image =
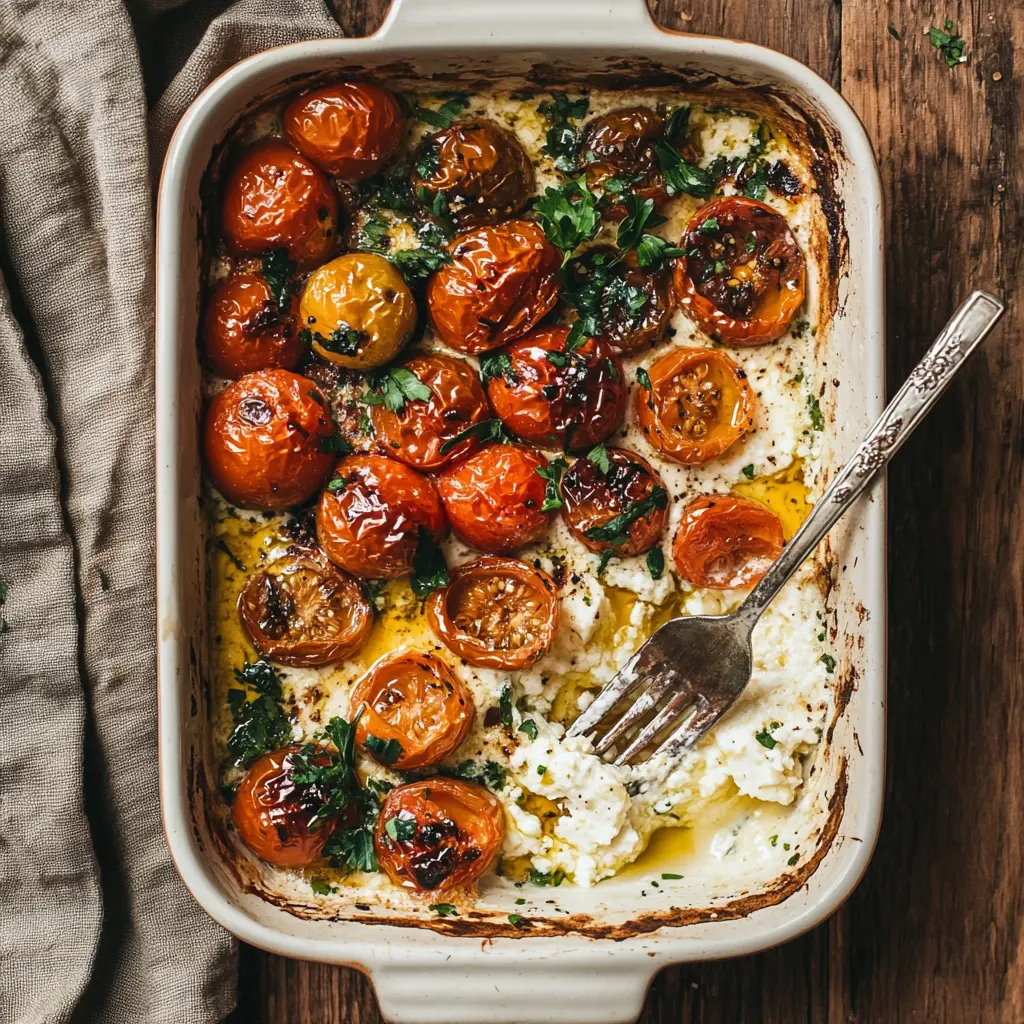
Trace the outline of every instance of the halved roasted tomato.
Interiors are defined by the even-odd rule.
[[[679,573],[696,586],[723,589],[751,586],[762,578],[783,549],[784,539],[781,520],[771,509],[756,500],[727,494],[701,496],[690,502],[684,509],[680,528],[673,545],[673,555]]]
[[[537,224],[527,221],[515,220],[492,226],[484,226],[457,237],[452,245],[452,261],[434,273],[428,284],[426,295],[431,318],[439,336],[449,346],[459,351],[473,354],[504,345],[525,333],[538,323],[557,301],[562,257]]]
[[[619,355],[607,343],[592,339],[569,351],[566,346],[567,327],[538,328],[512,344],[507,350],[511,371],[491,378],[487,385],[489,398],[497,415],[509,429],[523,439],[543,447],[573,450],[587,449],[609,437],[620,425],[625,411],[627,388]]]
[[[318,552],[300,549],[276,559],[250,577],[239,596],[238,607],[242,623],[260,653],[275,662],[295,666],[321,665],[342,660],[357,650],[368,638],[373,622],[373,610],[355,580],[332,564]]]
[[[356,182],[377,172],[395,154],[401,143],[405,119],[397,98],[387,90],[370,82],[339,82],[312,90],[297,97],[285,108],[282,121],[285,134],[298,149],[325,171],[349,182]]]
[[[504,811],[499,801],[483,786],[456,779],[437,777],[400,786],[388,793],[379,814],[375,834],[375,847],[379,864],[396,885],[421,891],[449,890],[469,885],[487,869],[500,849],[504,834]]]
[[[554,513],[543,511],[547,483],[539,472],[547,467],[547,461],[539,452],[524,445],[492,444],[443,471],[436,480],[449,523],[458,537],[477,550],[492,553],[511,552],[539,538],[547,530]]]
[[[403,365],[430,391],[429,401],[407,399],[397,414],[383,404],[372,406],[370,415],[378,444],[386,454],[421,470],[435,470],[476,450],[480,443],[474,436],[466,437],[450,448],[442,449],[468,427],[488,420],[491,415],[487,398],[478,376],[468,363],[454,357],[419,353],[406,360]]]
[[[474,666],[519,671],[532,665],[550,649],[558,625],[559,607],[554,580],[542,571],[516,559],[485,557],[453,569],[449,586],[434,593],[427,604],[428,619],[435,634],[450,650]]]
[[[744,371],[722,352],[711,349],[680,347],[665,354],[646,370],[646,378],[640,373],[641,386],[637,389],[636,402],[638,421],[645,436],[653,446],[672,459],[685,464],[701,464],[719,456],[753,426],[755,396]]]
[[[351,455],[342,460],[321,498],[317,513],[317,534],[321,546],[332,561],[359,577],[377,579],[396,577],[412,571],[414,558],[423,529],[436,544],[445,535],[447,527],[443,508],[435,486],[430,480],[400,462],[374,455]]]
[[[327,177],[303,155],[281,140],[267,139],[254,144],[242,154],[226,180],[222,212],[222,230],[229,247],[241,255],[259,255],[270,249],[284,247],[300,268],[311,268],[326,259],[334,247],[337,228],[337,198]]]
[[[472,696],[446,663],[435,655],[407,653],[387,657],[376,663],[354,687],[349,700],[352,718],[363,707],[356,734],[357,743],[372,757],[397,769],[413,769],[435,764],[453,752],[464,739],[472,723],[474,708]]]
[[[611,550],[624,557],[641,554],[653,547],[662,534],[667,516],[668,494],[661,477],[645,459],[635,453],[623,449],[603,448],[593,458],[583,457],[576,460],[563,477],[561,487],[564,519],[571,532],[591,551],[600,552]]]
[[[246,375],[213,398],[207,411],[204,434],[206,464],[215,485],[230,503],[246,508],[280,510],[305,502],[321,487],[337,460],[329,440],[335,432],[324,397],[310,380],[283,369],[269,369]]]
[[[765,203],[731,195],[711,202],[700,208],[689,223],[680,245],[686,253],[676,263],[675,284],[682,307],[711,335],[727,344],[754,347],[782,336],[803,301],[805,290],[805,259],[785,218]]]

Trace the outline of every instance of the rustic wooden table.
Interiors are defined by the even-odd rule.
[[[793,55],[841,91],[863,120],[879,158],[888,212],[888,368],[890,382],[901,382],[956,304],[973,286],[986,287],[1010,302],[1008,316],[922,430],[898,457],[889,475],[889,748],[885,819],[871,868],[850,901],[825,925],[779,949],[744,959],[666,969],[651,988],[642,1022],[810,1022],[816,1024],[1024,1022],[1024,380],[1022,257],[1024,250],[1024,50],[1024,1],[1015,0],[652,0],[652,14],[666,27],[752,40]],[[250,1024],[377,1024],[381,1020],[370,984],[357,971],[296,962],[245,949],[237,1020]],[[346,34],[372,33],[382,19],[389,0],[333,0]],[[949,17],[968,42],[969,62],[949,69],[922,32]]]

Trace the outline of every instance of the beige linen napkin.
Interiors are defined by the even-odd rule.
[[[158,0],[129,9],[117,0],[0,0],[0,600],[0,1020],[1,1024],[213,1022],[228,1014],[235,1000],[235,944],[194,902],[175,873],[163,837],[158,803],[156,750],[153,465],[153,189],[160,165],[149,166],[147,136],[160,156],[179,117],[208,82],[238,59],[273,45],[338,32],[324,0],[241,0],[233,4]],[[170,66],[183,65],[148,118],[136,33]]]

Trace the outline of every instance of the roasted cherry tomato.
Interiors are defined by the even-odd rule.
[[[515,559],[484,557],[453,569],[449,586],[433,593],[427,606],[428,617],[433,631],[444,644],[458,656],[474,666],[507,670],[520,670],[530,667],[550,649],[558,625],[559,607],[554,581],[546,573]]]
[[[345,367],[365,370],[380,366],[394,358],[411,336],[416,326],[417,313],[415,300],[401,275],[389,261],[378,255],[369,253],[351,253],[336,258],[313,272],[307,280],[300,300],[300,315],[303,327],[310,331],[314,351],[325,359]]]
[[[277,559],[252,575],[239,596],[238,606],[242,623],[259,652],[274,662],[294,666],[322,665],[343,660],[357,650],[368,638],[373,622],[373,610],[354,579],[334,566],[318,552],[300,550]]]
[[[286,107],[283,117],[284,132],[294,146],[326,172],[349,182],[356,182],[375,173],[395,154],[401,143],[405,119],[397,99],[387,90],[369,82],[343,82],[321,87],[300,95]]]
[[[701,464],[721,455],[753,425],[755,398],[744,371],[721,351],[680,346],[659,358],[647,371],[651,389],[643,385],[638,388],[636,397],[638,422],[650,443],[664,454],[683,464]]]
[[[512,372],[491,378],[488,382],[488,394],[496,414],[509,429],[523,439],[544,447],[571,450],[587,449],[610,436],[620,426],[625,410],[627,391],[622,365],[616,352],[604,341],[589,339],[572,351],[566,351],[567,329],[562,327],[537,329],[514,343],[507,350]]]
[[[679,246],[686,251],[676,264],[675,283],[682,307],[707,333],[727,344],[757,346],[782,336],[803,301],[805,290],[805,259],[785,219],[767,204],[731,195],[706,204],[693,217]]]
[[[446,198],[450,211],[460,228],[496,223],[511,217],[524,208],[535,187],[533,166],[518,139],[511,131],[492,120],[478,118],[458,122],[424,139],[413,172],[414,191],[425,189],[429,195],[439,193]]]
[[[633,352],[645,346],[653,346],[665,337],[675,305],[671,271],[665,264],[655,269],[639,268],[634,250],[617,262],[618,250],[608,246],[596,246],[571,262],[568,268],[576,287],[593,288],[597,292],[601,316],[601,331],[598,337],[624,352]]]
[[[329,256],[334,246],[337,227],[337,198],[327,177],[304,156],[282,141],[270,138],[255,144],[245,151],[227,179],[222,210],[222,230],[229,245],[237,254],[256,255],[283,246],[301,269],[315,266]]]
[[[607,472],[601,468],[600,459],[590,460],[587,456],[577,459],[562,478],[561,489],[564,519],[571,532],[592,552],[613,551],[623,557],[644,553],[656,544],[662,534],[667,516],[668,496],[662,479],[646,460],[635,453],[623,449],[609,448],[603,453],[608,459]]]
[[[533,222],[515,220],[492,226],[484,226],[457,237],[452,246],[452,261],[433,274],[427,288],[427,300],[431,318],[439,336],[449,346],[463,352],[474,354],[506,344],[530,330],[554,306],[558,296],[562,255],[546,238],[543,231]]]
[[[402,364],[432,393],[428,401],[407,399],[400,412],[395,413],[382,404],[371,407],[371,418],[377,441],[383,453],[421,470],[435,470],[477,449],[480,441],[472,437],[465,438],[443,453],[441,448],[470,426],[488,420],[491,415],[485,392],[476,373],[467,362],[444,355],[416,354]]]
[[[449,522],[456,535],[466,543],[480,551],[491,553],[511,552],[539,538],[549,527],[554,513],[542,511],[546,490],[546,480],[537,472],[547,468],[547,461],[539,452],[523,445],[492,444],[446,469],[438,476],[437,483]]]
[[[303,748],[292,746],[262,756],[252,765],[239,787],[232,808],[234,824],[240,838],[259,858],[272,865],[284,868],[307,868],[320,859],[324,845],[337,824],[347,827],[355,823],[353,813],[348,809],[339,817],[326,818],[319,826],[310,827],[327,800],[327,795],[317,784],[299,784],[293,779],[295,755]],[[330,762],[327,752],[321,750],[308,755],[313,763],[324,765]]]
[[[589,188],[602,188],[610,178],[624,183],[618,191],[632,191],[642,199],[652,198],[658,205],[667,198],[662,174],[654,147],[655,143],[664,137],[665,123],[661,115],[646,106],[614,110],[589,120],[583,128],[581,150]],[[621,203],[612,203],[610,213],[613,218],[619,218],[627,212]]]
[[[430,480],[397,461],[373,455],[352,455],[338,463],[335,475],[322,495],[317,514],[317,531],[320,544],[330,559],[356,576],[377,579],[396,577],[411,572],[422,528],[437,543],[446,533],[445,515],[436,488]]]
[[[379,864],[396,885],[421,891],[449,890],[469,885],[487,869],[500,849],[504,834],[504,811],[499,801],[482,785],[444,777],[437,777],[400,786],[389,792],[380,811],[375,832],[375,847]]]
[[[240,507],[269,510],[285,509],[308,500],[322,486],[337,460],[328,439],[335,433],[325,399],[310,380],[284,369],[270,369],[246,375],[215,396],[207,411],[204,435],[205,459],[214,484],[228,501]]]
[[[771,509],[753,499],[726,494],[700,496],[690,502],[684,509],[680,528],[673,545],[673,555],[679,573],[696,586],[723,589],[751,586],[762,578],[783,549],[784,539],[781,520]]]
[[[350,698],[351,716],[355,715],[361,705],[365,708],[357,726],[356,741],[368,754],[399,770],[418,768],[436,764],[455,750],[464,739],[472,723],[475,708],[471,695],[445,662],[435,655],[409,653],[383,658],[355,685]],[[396,757],[383,756],[391,740],[402,748]]]
[[[293,297],[286,309],[282,310],[272,296],[271,291],[263,277],[255,274],[245,274],[229,278],[221,283],[211,297],[206,311],[204,325],[204,344],[207,357],[214,371],[224,377],[236,378],[255,371],[276,367],[292,369],[298,365],[306,348],[299,336],[298,301]]]

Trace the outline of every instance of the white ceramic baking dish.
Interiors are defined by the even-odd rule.
[[[205,564],[198,436],[201,374],[196,346],[202,261],[202,187],[209,162],[241,114],[307,79],[339,73],[469,81],[528,74],[537,84],[670,82],[697,88],[715,79],[758,90],[802,124],[822,159],[816,170],[834,276],[829,323],[818,350],[834,383],[825,399],[832,464],[845,455],[881,409],[884,393],[883,296],[880,186],[871,147],[854,113],[827,84],[793,59],[747,43],[668,32],[653,25],[642,0],[396,0],[382,29],[370,39],[314,41],[278,48],[244,61],[216,80],[185,114],[168,151],[160,189],[157,258],[157,523],[159,731],[163,814],[171,853],[188,887],[212,917],[243,940],[280,954],[360,967],[373,977],[385,1017],[396,1022],[611,1022],[635,1020],[654,972],[668,963],[747,954],[792,938],[828,917],[852,890],[868,862],[879,827],[884,771],[885,626],[884,483],[834,533],[828,553],[835,646],[841,652],[836,707],[815,765],[815,826],[802,864],[772,879],[752,879],[728,889],[647,891],[641,902],[637,879],[612,879],[592,889],[558,893],[567,916],[524,931],[507,925],[508,906],[432,923],[368,914],[343,920],[316,919],[316,907],[268,901],[233,863],[214,821],[216,778],[207,735]]]

